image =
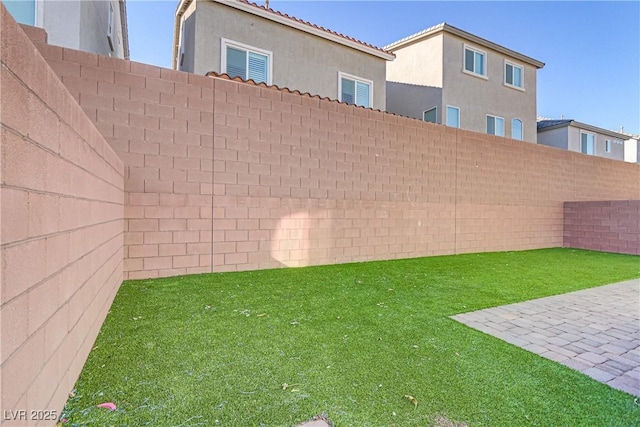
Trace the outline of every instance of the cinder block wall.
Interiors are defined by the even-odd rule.
[[[514,250],[563,246],[563,202],[567,200],[640,199],[640,166],[437,125],[262,86],[218,78],[209,78],[52,46],[38,42],[37,47],[124,162],[126,187],[125,278],[146,278],[196,272],[242,270],[485,251]]]
[[[212,251],[213,121],[213,79],[151,66],[38,43],[39,49],[74,97],[124,163],[126,196],[124,266],[125,278],[168,276],[211,271]]]
[[[1,30],[0,108],[1,136],[0,199],[1,229],[0,239],[1,277],[0,310],[0,356],[2,425],[54,425],[81,370],[123,277],[123,233],[124,183],[122,162],[107,143],[17,24],[0,4]],[[37,420],[29,410],[44,411],[38,417],[46,416],[47,420]]]
[[[627,201],[564,202],[564,246],[569,247],[640,255],[640,200],[631,200]]]

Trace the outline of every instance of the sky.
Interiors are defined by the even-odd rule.
[[[544,67],[538,71],[537,88],[537,111],[539,116],[557,119],[563,117],[602,128],[636,134],[640,134],[640,1],[604,2],[582,1],[360,1],[270,0],[269,6],[274,9],[377,46],[381,47],[437,24],[444,22],[545,63]],[[127,7],[131,60],[171,68],[174,15],[179,0],[127,0]],[[257,0],[258,4],[263,5],[265,0]]]

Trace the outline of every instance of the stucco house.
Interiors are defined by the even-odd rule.
[[[537,122],[538,138],[538,143],[571,151],[617,160],[624,160],[625,156],[624,141],[628,139],[626,135],[569,119],[552,120],[548,119],[542,119]]]
[[[632,163],[640,163],[640,135],[635,135],[622,132],[627,138],[624,142],[624,161]]]
[[[16,21],[20,24],[42,28],[47,34],[47,42],[53,45],[124,59],[129,59],[129,50],[126,7],[125,0],[95,0],[91,1],[81,0],[3,0],[4,5]]]
[[[286,15],[264,6],[242,0],[180,0],[175,15],[173,58],[173,68],[202,75],[213,72],[283,87],[366,107],[384,110],[386,103],[386,62],[394,58],[393,54],[382,49],[302,20]]]
[[[383,47],[396,55],[395,60],[387,63],[387,111],[432,122],[474,131],[492,134],[535,143],[537,138],[536,115],[537,70],[544,67],[544,63],[445,23],[442,23]]]

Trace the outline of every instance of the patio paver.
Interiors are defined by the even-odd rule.
[[[603,383],[636,396],[640,396],[640,278],[570,293],[456,315],[452,318],[471,327],[577,370]]]

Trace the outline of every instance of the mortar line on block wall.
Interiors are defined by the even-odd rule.
[[[458,233],[457,228],[458,206],[458,199],[457,195],[458,187],[458,174],[459,176],[458,167],[458,153],[459,133],[456,129],[455,148],[455,155],[454,166],[455,170],[454,187],[454,240],[454,254],[458,254]]]
[[[16,130],[2,123],[0,127],[6,130],[21,139],[56,158],[69,164],[85,172],[111,187],[121,191],[122,189],[117,187],[114,183],[107,180],[100,176],[96,175],[93,171],[81,166],[77,163],[71,161],[58,152],[56,152],[34,140],[29,137],[22,134]],[[115,170],[111,164],[92,147],[91,150],[100,158],[112,168],[114,172],[121,176],[119,172]],[[67,124],[63,121],[58,117],[60,123]],[[82,139],[82,137],[76,133],[76,135]]]
[[[26,344],[30,337],[34,336],[40,331],[45,329],[50,320],[68,304],[71,299],[99,273],[104,266],[117,255],[118,250],[116,250],[101,267],[97,268],[75,291],[66,301],[61,304],[56,311],[52,313],[47,320],[38,327],[34,332],[30,334],[28,338],[8,356],[7,356],[3,365],[9,360]],[[89,307],[100,293],[101,290],[118,274],[122,274],[122,261],[118,261],[111,270],[108,276],[108,280],[103,285],[103,286],[94,293],[94,297],[88,305]],[[42,365],[42,367],[34,379],[29,385],[26,390],[30,388],[36,380],[38,376],[42,374],[45,368],[52,359],[65,344],[63,339],[55,349],[51,351],[51,355]],[[117,293],[118,288],[111,299],[111,301],[105,298],[101,311],[104,310],[104,305],[107,304],[107,311],[109,310],[113,299]],[[69,326],[69,332],[80,325],[83,316],[79,316],[75,323]],[[58,391],[60,384],[58,382],[58,386],[52,394],[50,400],[46,403],[49,405]],[[87,336],[95,336],[94,343],[103,322],[100,322],[98,329],[94,334],[88,334]],[[66,370],[73,365],[73,361],[69,361]],[[99,318],[96,318],[92,327],[93,329]],[[70,390],[67,390],[64,395],[66,395]]]
[[[38,194],[40,195],[57,196],[62,198],[85,201],[90,202],[99,202],[107,204],[119,206],[123,206],[123,204],[115,201],[111,201],[100,199],[95,199],[79,196],[75,196],[67,194],[29,188],[27,187],[19,186],[8,184],[2,184],[2,188],[25,192]]]
[[[24,244],[61,235],[94,227],[104,225],[115,222],[120,221],[120,218],[90,224],[78,227],[40,235],[20,240],[14,241],[7,243],[0,244],[0,249],[7,249]],[[10,187],[3,186],[0,188],[8,188]]]
[[[105,246],[111,243],[115,239],[119,238],[123,238],[124,234],[124,230],[112,237],[108,240],[97,246],[89,252],[87,252],[80,257],[72,260],[63,267],[49,275],[45,277],[41,280],[18,294],[12,297],[3,303],[2,302],[2,307],[19,297],[34,290],[43,284],[50,280],[56,276],[61,274],[71,266],[76,263],[91,255]],[[3,246],[2,249],[6,249]]]
[[[33,92],[25,82],[9,68],[3,63],[0,65],[29,92],[37,98],[39,102],[46,106],[48,110],[52,112],[60,123],[67,125],[73,132],[77,136],[84,140],[84,138],[68,123],[54,110],[50,107],[48,102],[41,98],[39,94]],[[4,123],[2,123],[2,127],[11,131],[18,136],[36,145],[46,151],[60,157],[64,160],[72,164],[75,164],[49,148],[40,144],[37,142],[32,140]],[[89,143],[88,145],[91,151],[104,161],[116,173],[120,175],[119,171]],[[101,132],[96,128],[94,122],[87,118],[98,134],[104,139]],[[89,172],[93,175],[110,185],[114,185],[113,184],[95,175],[91,171],[81,168],[81,169]],[[71,94],[63,83],[63,87],[70,96]]]
[[[214,259],[214,249],[215,245],[214,238],[214,224],[215,220],[214,216],[215,210],[215,152],[216,143],[215,141],[216,118],[216,79],[213,79],[212,90],[212,112],[213,116],[212,125],[212,165],[211,169],[212,179],[211,206],[211,237],[210,260],[210,272],[215,272]]]

